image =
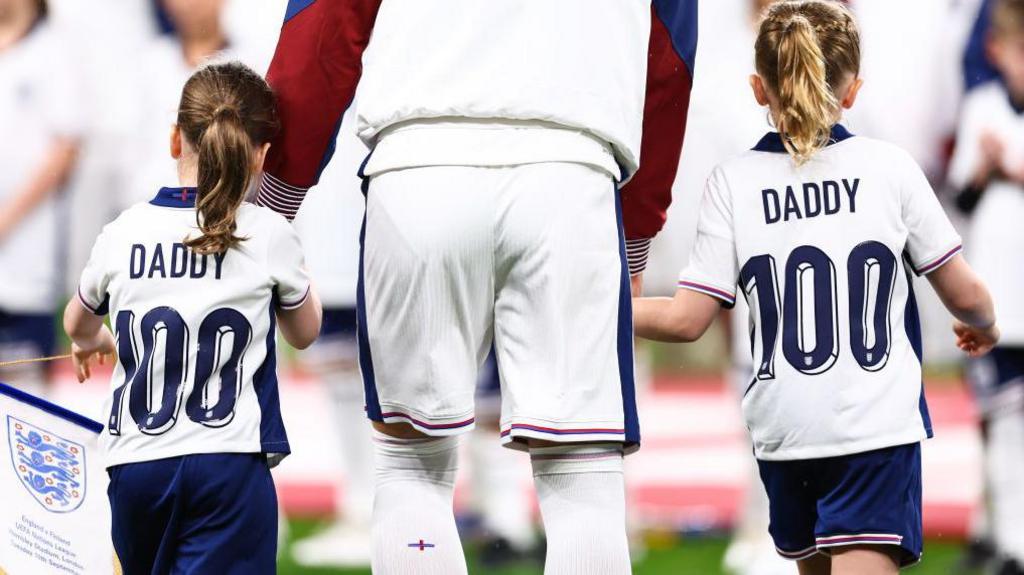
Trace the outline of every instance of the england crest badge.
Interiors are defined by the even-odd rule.
[[[22,483],[32,496],[49,512],[66,513],[77,509],[84,499],[86,487],[85,447],[12,416],[7,416],[8,443],[14,468]]]

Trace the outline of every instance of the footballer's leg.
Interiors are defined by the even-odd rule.
[[[373,514],[373,570],[379,574],[459,574],[467,571],[452,509],[459,434],[472,430],[476,374],[491,344],[493,297],[493,207],[487,170],[459,167],[430,167],[389,172],[373,178],[369,185],[358,298],[360,363],[365,389],[367,415],[375,422],[376,484]]]
[[[622,574],[631,572],[626,532],[623,445],[635,446],[640,441],[633,394],[632,328],[628,274],[625,270],[614,182],[608,174],[582,165],[552,163],[522,166],[505,171],[508,180],[497,202],[501,218],[498,231],[495,318],[495,342],[503,387],[501,434],[506,445],[530,451],[537,494],[547,537],[546,572],[558,574],[589,573]]]
[[[407,424],[374,422],[376,482],[373,516],[373,569],[375,573],[439,575],[465,573],[467,569],[454,517],[453,506],[454,486],[457,467],[458,436],[432,437],[415,430]]]
[[[997,551],[1003,564],[1000,572],[1013,573],[1020,572],[1024,563],[1024,529],[1021,525],[1021,514],[1024,510],[1024,460],[1021,456],[1024,431],[1024,414],[1019,406],[1008,406],[993,413],[989,418],[986,469],[991,501],[991,513],[992,529]]]

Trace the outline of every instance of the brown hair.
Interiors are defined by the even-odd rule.
[[[1024,0],[997,0],[991,8],[992,35],[996,36],[1013,35],[1024,32]]]
[[[764,79],[767,88],[779,99],[779,109],[775,110],[777,126],[787,149],[798,164],[802,164],[828,143],[831,128],[840,110],[835,92],[850,73],[856,77],[860,68],[860,45],[859,30],[850,12],[840,2],[824,0],[795,0],[772,3],[761,23],[755,46],[755,62],[757,73]]]
[[[279,127],[273,93],[262,77],[241,63],[233,62],[207,66],[194,73],[184,86],[176,121],[183,135],[198,152],[198,186],[196,208],[197,223],[202,233],[199,237],[186,239],[184,244],[201,254],[219,253],[236,246],[245,239],[236,236],[236,214],[252,181],[257,150],[274,136]]]

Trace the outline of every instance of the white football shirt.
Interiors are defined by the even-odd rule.
[[[303,268],[303,254],[298,236],[284,218],[267,209],[244,203],[238,211],[236,235],[248,239],[224,254],[201,256],[186,248],[182,240],[197,233],[194,188],[163,188],[151,202],[134,205],[105,227],[96,242],[79,284],[79,298],[94,314],[110,314],[119,352],[103,417],[108,466],[200,453],[289,453],[289,448],[280,412],[275,360],[275,309],[300,307],[309,293],[309,280]]]
[[[61,36],[44,20],[14,45],[0,52],[0,206],[19,193],[41,167],[56,138],[78,138],[83,132],[80,96],[75,71],[65,54]],[[0,241],[0,273],[4,278],[4,285],[0,292],[0,309],[9,313],[33,314],[52,313],[58,304],[61,280],[61,257],[66,222],[62,221],[60,191],[50,194]]]
[[[972,217],[968,240],[968,250],[972,265],[991,291],[998,312],[1002,346],[1024,346],[1024,299],[1020,296],[1024,288],[1024,266],[1008,264],[1024,254],[1024,235],[1019,227],[1024,220],[1024,187],[1005,179],[995,179],[987,186]],[[1004,85],[998,82],[990,82],[971,91],[965,98],[955,152],[951,162],[949,178],[952,184],[961,189],[970,184],[982,159],[981,142],[983,134],[989,134],[1004,144],[1003,164],[1006,170],[1024,171],[1024,110],[1013,107]]]
[[[891,144],[852,135],[838,124],[833,130],[831,144],[799,168],[785,151],[778,133],[767,134],[753,150],[718,166],[708,181],[699,219],[698,233],[689,264],[680,275],[679,287],[705,293],[732,305],[739,287],[751,306],[753,369],[741,406],[758,458],[766,460],[808,459],[843,455],[920,441],[932,433],[922,387],[920,328],[909,272],[925,274],[938,268],[961,250],[961,240],[946,217],[922,171],[906,152]]]

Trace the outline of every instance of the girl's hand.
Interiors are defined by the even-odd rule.
[[[953,326],[953,330],[957,338],[956,346],[972,357],[979,357],[989,352],[999,340],[1000,334],[998,327],[994,325],[984,329],[976,328],[958,320],[954,320]]]
[[[79,383],[83,382],[91,377],[91,360],[94,355],[98,356],[98,365],[104,365],[108,356],[112,363],[116,357],[116,346],[114,338],[108,327],[104,325],[91,342],[72,343],[72,360]]]

